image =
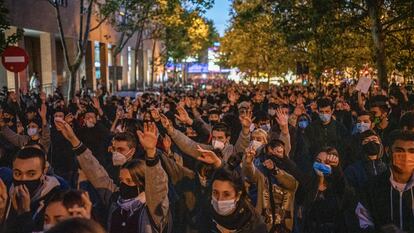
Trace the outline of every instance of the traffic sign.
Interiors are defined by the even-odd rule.
[[[2,63],[5,68],[9,71],[16,73],[25,70],[29,62],[29,57],[24,49],[14,46],[8,46],[4,51],[1,56]]]

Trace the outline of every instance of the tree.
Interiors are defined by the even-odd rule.
[[[372,42],[371,45],[372,55],[377,69],[380,86],[386,88],[388,85],[388,72],[391,67],[387,60],[395,55],[393,54],[400,53],[401,48],[407,45],[405,42],[397,44],[403,46],[399,48],[393,45],[393,43],[400,40],[401,36],[411,34],[414,32],[413,20],[414,20],[414,1],[394,0],[343,0],[341,5],[344,12],[343,18],[348,24],[347,26],[360,33],[370,34]]]
[[[95,3],[95,0],[79,0],[79,7],[80,11],[79,13],[80,21],[76,51],[76,55],[72,62],[69,56],[68,46],[67,46],[64,27],[63,28],[61,13],[60,14],[61,8],[59,2],[54,0],[47,0],[50,4],[55,10],[58,27],[63,50],[65,65],[69,71],[68,84],[69,84],[68,91],[68,99],[74,98],[78,76],[78,71],[81,65],[86,53],[86,49],[88,45],[88,42],[90,30],[90,25],[93,7]],[[86,15],[86,20],[84,16],[84,15]]]
[[[24,32],[22,29],[18,29],[17,32],[10,35],[6,38],[5,33],[6,31],[10,29],[11,24],[8,17],[9,10],[5,7],[4,2],[4,0],[0,0],[0,55],[4,50],[4,49],[12,44],[15,44],[22,37]]]
[[[288,70],[293,69],[294,62],[292,62],[295,54],[290,52],[287,45],[284,40],[281,33],[276,30],[273,24],[272,15],[265,11],[261,1],[256,0],[247,2],[241,1],[234,1],[231,21],[232,25],[226,32],[225,36],[221,39],[221,46],[222,58],[227,59],[226,65],[230,67],[237,67],[249,76],[260,77],[267,77],[269,81],[272,76],[285,74]]]
[[[151,78],[150,85],[151,87],[154,79],[155,67],[159,65],[165,65],[170,55],[180,53],[178,48],[185,44],[183,40],[188,39],[188,45],[196,45],[193,42],[199,39],[199,43],[202,43],[197,32],[204,31],[205,26],[198,21],[193,21],[199,24],[193,27],[193,33],[189,33],[195,37],[190,39],[187,32],[191,27],[190,20],[193,19],[206,9],[212,6],[213,0],[150,0],[146,1],[138,0],[110,0],[101,6],[99,13],[102,19],[107,19],[115,29],[115,30],[122,34],[113,49],[112,54],[115,58],[119,54],[130,39],[136,35],[135,52],[136,56],[135,59],[137,65],[139,57],[138,55],[144,40],[153,40]],[[155,57],[155,49],[157,41],[162,41],[164,46],[160,57]],[[195,51],[200,49],[204,46],[199,45],[197,48],[189,46],[190,50]],[[181,39],[181,42],[177,41],[177,37]],[[187,51],[183,54],[189,55]]]

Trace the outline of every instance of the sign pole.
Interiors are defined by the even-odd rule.
[[[19,79],[18,72],[14,72],[15,86],[15,93],[19,101],[20,98],[19,95]]]

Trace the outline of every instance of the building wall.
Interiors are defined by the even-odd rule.
[[[25,31],[25,37],[17,44],[28,51],[31,60],[27,70],[20,76],[27,82],[20,84],[28,86],[28,81],[31,75],[35,72],[39,74],[43,87],[60,86],[65,90],[67,85],[66,75],[67,73],[63,55],[63,50],[58,29],[55,10],[47,0],[5,0],[5,3],[10,12],[9,17],[13,26],[12,30],[16,30],[16,28],[23,28]],[[100,43],[100,52],[99,61],[101,65],[101,83],[109,87],[110,78],[108,76],[108,65],[124,65],[123,70],[123,79],[116,82],[119,88],[131,88],[135,87],[135,80],[131,75],[137,74],[138,78],[147,82],[149,79],[148,72],[131,72],[128,68],[128,56],[132,56],[133,60],[134,53],[128,51],[128,46],[132,52],[135,50],[136,37],[131,38],[129,42],[113,63],[108,46],[108,45],[115,45],[120,36],[108,23],[104,23],[90,33],[88,46],[84,64],[80,70],[79,75],[80,78],[84,76],[87,78],[87,86],[95,89],[97,84],[95,68],[95,41]],[[76,57],[76,45],[78,37],[80,17],[79,10],[80,0],[67,0],[67,7],[60,7],[61,17],[65,35],[65,40],[67,44],[71,61]],[[3,67],[0,67],[0,85],[8,85],[11,89],[15,87],[11,82],[13,79],[9,77],[11,74],[5,72]],[[138,57],[146,58],[152,54],[152,41],[144,41],[142,51],[144,54]],[[91,28],[94,28],[99,22],[99,18],[94,14],[91,21]],[[149,59],[148,62],[143,61],[145,71],[150,71],[151,67],[147,67],[150,63]],[[158,56],[160,49],[156,49],[156,56]],[[51,92],[52,88],[48,88],[47,92]],[[157,42],[157,47],[161,44]]]

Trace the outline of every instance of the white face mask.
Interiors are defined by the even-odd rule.
[[[225,146],[226,145],[222,142],[218,140],[213,140],[212,143],[213,148],[216,149],[223,150]]]
[[[270,116],[275,116],[276,112],[276,110],[274,109],[270,109],[269,108],[268,113]]]
[[[45,224],[43,227],[43,232],[45,232],[51,229],[54,225],[52,224]]]
[[[119,152],[116,151],[112,153],[112,157],[113,165],[116,166],[121,166],[127,162],[128,160],[128,158],[126,156]]]
[[[236,208],[236,201],[235,199],[223,201],[219,201],[213,197],[211,203],[215,211],[220,215],[225,216],[231,214]]]
[[[29,136],[33,136],[37,134],[38,129],[36,128],[29,128],[27,129],[27,133]]]
[[[264,144],[258,141],[254,140],[252,142],[251,140],[250,146],[255,150],[256,150]]]
[[[124,132],[122,126],[123,125],[119,125],[116,127],[116,131],[120,133]]]
[[[85,122],[87,128],[93,128],[95,125],[95,123],[88,121]]]

